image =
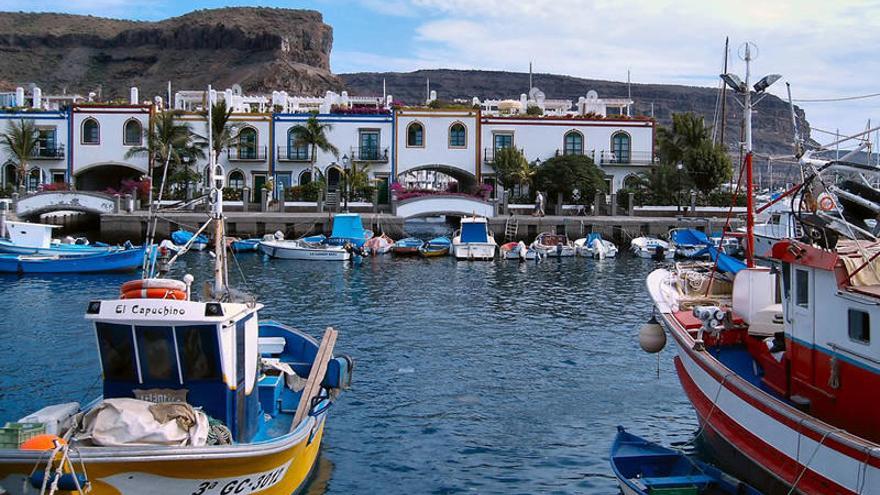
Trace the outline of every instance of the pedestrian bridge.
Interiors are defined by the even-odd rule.
[[[407,218],[442,215],[462,216],[474,215],[492,218],[495,214],[495,208],[493,203],[469,196],[448,194],[438,194],[434,195],[428,195],[405,199],[397,203],[396,216]]]
[[[45,213],[49,213],[57,211],[77,211],[95,214],[114,213],[116,206],[116,201],[114,196],[96,192],[66,191],[45,191],[23,196],[17,201],[15,209],[16,215],[21,218],[33,218]]]

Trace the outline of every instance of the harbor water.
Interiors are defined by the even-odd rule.
[[[327,325],[341,330],[336,350],[356,358],[353,388],[333,407],[326,431],[323,452],[308,493],[590,493],[613,494],[618,491],[608,463],[608,452],[618,423],[638,434],[667,444],[691,440],[698,425],[673,369],[673,343],[658,356],[642,353],[637,342],[638,327],[651,316],[643,279],[656,264],[628,256],[600,261],[577,258],[522,264],[515,262],[457,262],[453,259],[395,259],[389,256],[345,264],[270,260],[255,254],[241,254],[229,273],[266,305],[260,318],[283,321],[319,337]],[[95,336],[82,316],[89,300],[115,297],[121,283],[134,277],[130,275],[0,278],[0,295],[4,302],[0,324],[0,420],[14,420],[49,403],[92,400],[101,390]],[[173,275],[194,274],[197,287],[210,278],[211,258],[207,253],[189,253],[175,266]]]

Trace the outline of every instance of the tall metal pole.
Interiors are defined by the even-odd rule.
[[[752,107],[750,77],[750,66],[751,56],[750,45],[746,42],[744,59],[746,64],[744,106],[744,117],[745,139],[746,155],[745,159],[747,190],[746,198],[747,200],[747,222],[746,251],[747,266],[750,268],[755,266],[754,257],[754,201],[752,156],[753,152],[752,137]]]
[[[721,93],[721,107],[720,130],[720,134],[719,141],[721,145],[726,147],[724,139],[724,135],[726,124],[726,84],[722,84]],[[728,70],[729,46],[729,37],[726,37],[725,41],[723,73],[726,74]]]
[[[225,286],[225,247],[223,228],[223,202],[222,177],[217,177],[217,169],[216,158],[213,148],[213,133],[212,120],[213,102],[211,98],[211,86],[208,85],[208,132],[209,166],[210,172],[212,203],[212,217],[214,221],[214,249],[215,253],[214,268],[214,297],[219,297]]]

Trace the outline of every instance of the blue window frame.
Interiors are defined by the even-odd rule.
[[[503,134],[494,134],[494,149],[496,152],[502,149],[509,148],[513,146],[513,134]]]

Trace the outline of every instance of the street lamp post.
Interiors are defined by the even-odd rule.
[[[725,84],[742,97],[745,143],[745,163],[747,211],[746,258],[748,267],[754,267],[754,214],[753,168],[752,163],[753,158],[752,139],[752,114],[754,106],[765,97],[767,88],[782,77],[777,74],[769,74],[761,79],[750,88],[751,74],[751,63],[758,54],[752,52],[754,45],[748,42],[743,45],[741,57],[746,63],[745,82],[732,73],[721,74],[721,78]],[[752,89],[755,94],[755,100],[752,99]]]
[[[350,159],[347,155],[343,155],[342,159],[344,170],[343,178],[344,180],[343,188],[344,200],[344,210],[347,214],[349,211],[348,203],[349,189],[349,169]]]
[[[682,191],[682,177],[683,163],[679,161],[676,165],[678,183],[677,192],[677,211],[680,215],[682,211],[682,201],[681,197]]]

